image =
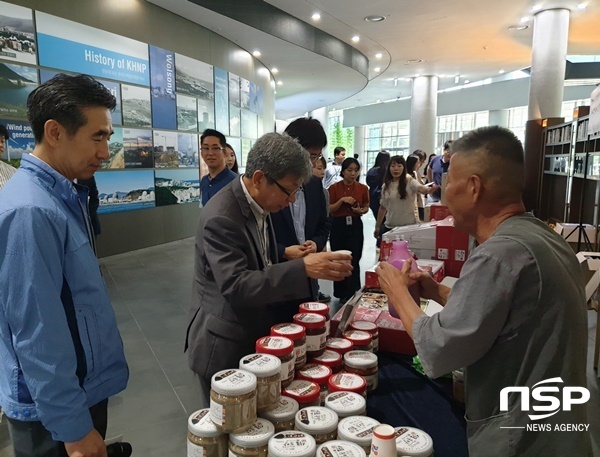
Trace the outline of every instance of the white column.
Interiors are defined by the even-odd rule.
[[[325,132],[328,137],[329,135],[329,119],[327,107],[322,107],[309,112],[308,116],[313,118],[319,121],[322,125]],[[327,159],[329,155],[327,151],[330,144],[328,144],[326,148],[323,149],[323,156]],[[331,152],[335,146],[334,144],[331,148]]]
[[[534,18],[534,24],[532,48],[532,58],[528,116],[528,120],[541,119],[552,117],[560,117],[563,97],[569,27],[570,10],[565,9],[549,9],[537,13]]]
[[[503,127],[509,127],[509,110],[504,109],[502,110],[489,110],[489,118],[488,122],[490,126],[495,125]]]
[[[358,126],[354,128],[354,147],[353,154],[359,154],[359,159],[364,165],[366,160],[365,153],[365,136],[366,126]]]
[[[429,153],[434,152],[436,127],[437,104],[438,76],[421,76],[413,79],[410,126],[410,153],[416,149],[421,149]]]

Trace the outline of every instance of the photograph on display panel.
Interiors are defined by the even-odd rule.
[[[250,109],[250,82],[244,78],[240,78],[240,107],[243,109]]]
[[[135,86],[131,86],[123,84],[121,87],[123,120],[123,125],[134,127],[152,127],[150,92],[149,88]]]
[[[240,77],[234,74],[229,73],[229,104],[236,108],[240,108]]]
[[[246,138],[257,139],[258,128],[257,123],[257,115],[250,111],[243,109],[241,111],[241,136]]]
[[[12,117],[22,119],[27,119],[27,99],[29,95],[38,85],[38,74],[36,69],[28,66],[0,63],[0,116]]]
[[[230,119],[230,136],[234,136],[237,137],[241,136],[241,119],[240,108],[235,107],[234,105],[230,105],[229,113]]]
[[[95,173],[95,177],[99,193],[100,205],[98,209],[98,214],[105,213],[118,212],[155,207],[154,170],[141,170],[139,171],[103,171]]]
[[[199,159],[198,134],[177,133],[177,149],[179,160],[179,168],[198,168],[199,164]]]
[[[211,101],[214,99],[214,92],[213,69],[212,65],[179,54],[175,54],[176,78],[176,92],[179,93]]]
[[[150,63],[150,76],[152,103],[152,124],[154,128],[171,129],[177,129],[177,107],[175,97],[175,72],[174,53],[170,51],[150,45],[149,47]]]
[[[123,129],[123,136],[124,156],[125,168],[153,168],[152,139],[151,130],[127,129]]]
[[[249,85],[249,109],[255,113],[261,115],[263,112],[263,94],[262,90],[259,86],[254,83],[250,82]]]
[[[200,185],[199,170],[197,169],[171,170],[155,170],[155,184],[156,206],[161,206],[196,202],[200,202]]]
[[[177,94],[177,127],[179,130],[196,132],[198,129],[198,116],[197,111],[198,107],[196,98],[191,97],[179,94]]]
[[[179,168],[179,160],[177,138],[177,132],[167,131],[163,131],[153,130],[153,142],[154,160],[155,168]]]
[[[31,154],[35,146],[35,139],[30,124],[25,121],[20,121],[0,119],[0,124],[5,126],[9,134],[9,138],[6,143],[5,151],[1,158],[7,160],[12,160],[21,159],[22,155],[26,153]]]
[[[37,63],[36,52],[36,44],[32,10],[27,8],[0,1],[0,59],[22,63],[35,65]]]
[[[215,128],[226,136],[229,136],[229,102],[228,79],[228,72],[214,66],[215,90]]]
[[[125,168],[124,144],[123,141],[123,129],[117,127],[113,129],[114,133],[112,134],[108,145],[110,157],[108,161],[103,161],[102,165],[102,169],[121,169]]]
[[[207,129],[214,129],[215,127],[214,100],[204,100],[198,99],[197,103],[198,109],[198,130],[200,133]]]

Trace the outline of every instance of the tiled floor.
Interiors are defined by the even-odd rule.
[[[186,421],[189,414],[198,409],[200,402],[200,386],[187,366],[183,348],[187,310],[190,302],[194,255],[193,238],[106,258],[100,261],[116,314],[130,368],[130,380],[127,390],[109,401],[109,437],[124,434],[124,440],[132,443],[135,457],[177,457],[186,455]],[[588,380],[592,396],[590,403],[590,421],[594,435],[596,452],[600,443],[600,400],[597,378],[589,365]],[[376,261],[373,234],[374,220],[370,212],[365,218],[365,247],[360,268],[368,268]],[[589,346],[592,353],[596,324],[596,312],[589,311]],[[0,457],[11,456],[4,428],[0,427]],[[321,290],[331,295],[332,283],[324,283]],[[339,306],[334,300],[333,309]],[[588,356],[591,364],[592,354]]]

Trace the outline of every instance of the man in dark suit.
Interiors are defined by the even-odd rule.
[[[298,193],[295,202],[272,216],[273,224],[277,240],[277,245],[279,257],[286,260],[291,260],[303,257],[311,253],[322,251],[327,243],[331,225],[322,182],[319,178],[312,176]],[[327,139],[324,129],[318,120],[310,118],[299,118],[289,124],[284,132],[297,140],[303,148],[308,151],[312,166],[321,157],[322,151],[327,144]],[[332,298],[318,291],[318,284],[315,279],[310,296],[305,299],[327,302]]]
[[[311,167],[307,152],[293,139],[286,135],[270,133],[258,139],[248,156],[245,174],[232,182],[210,200],[200,215],[195,247],[196,255],[192,305],[189,316],[186,343],[190,368],[199,375],[204,394],[208,395],[211,376],[220,370],[237,367],[241,357],[254,351],[256,339],[269,334],[270,328],[274,323],[289,321],[292,317],[281,304],[310,295],[311,279],[341,280],[351,274],[350,256],[328,252],[309,254],[301,258],[280,263],[270,215],[286,207],[294,201],[299,188],[311,175]]]

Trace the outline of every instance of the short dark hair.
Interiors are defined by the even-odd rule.
[[[483,153],[491,157],[511,161],[517,164],[524,164],[524,154],[522,144],[513,132],[508,129],[498,126],[488,126],[479,128],[471,131],[466,134],[452,143],[451,147],[452,153]]]
[[[361,168],[360,164],[357,159],[353,158],[345,158],[341,165],[341,167],[340,176],[344,177],[343,176],[344,171],[351,165],[353,164],[357,165],[359,172]]]
[[[10,136],[8,131],[6,127],[4,125],[0,124],[0,137],[4,137],[7,141],[8,140]]]
[[[327,137],[322,125],[318,120],[310,117],[305,118],[303,117],[292,121],[286,128],[284,132],[298,141],[303,148],[319,147],[324,148],[327,144]]]
[[[88,121],[82,110],[86,108],[97,107],[104,107],[112,111],[116,105],[116,99],[106,87],[88,75],[79,75],[71,76],[63,74],[57,74],[53,78],[34,89],[27,98],[27,114],[35,139],[36,143],[41,143],[44,135],[44,126],[48,120],[53,119],[62,125],[70,136],[75,135],[80,128],[85,125]]]
[[[345,152],[346,151],[344,147],[339,146],[334,149],[334,157],[340,155],[341,152]]]
[[[447,140],[444,144],[443,150],[446,151],[450,150],[451,148],[451,146],[454,140]]]
[[[225,136],[220,132],[216,130],[212,129],[205,129],[201,136],[200,143],[202,144],[205,138],[210,136],[218,138],[221,145],[221,147],[225,148],[227,144]]]
[[[427,157],[427,156],[426,152],[420,149],[417,149],[413,151],[411,155],[418,157],[419,159],[424,161]]]

